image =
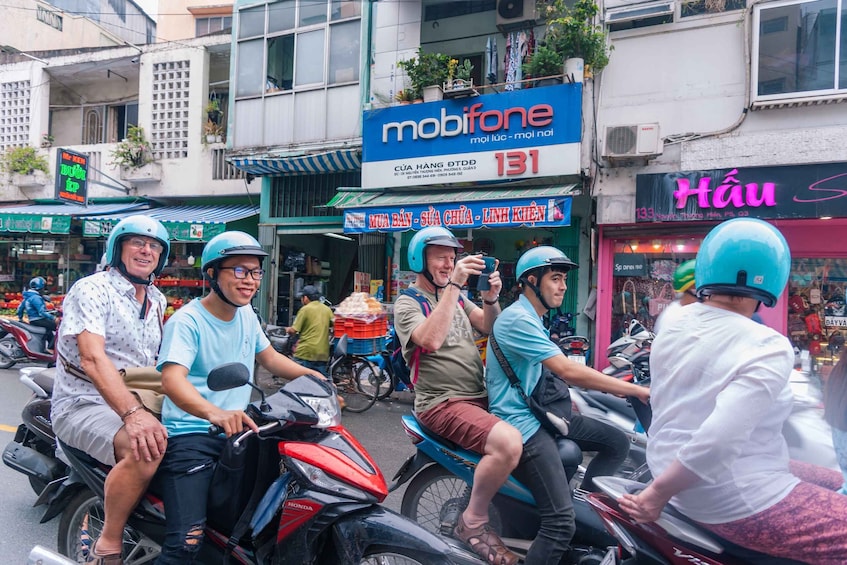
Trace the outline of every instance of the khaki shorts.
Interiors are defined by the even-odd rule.
[[[61,417],[53,420],[53,429],[57,437],[66,444],[82,451],[106,465],[114,466],[116,462],[114,447],[114,439],[119,430],[123,427],[123,423],[113,409],[106,404],[86,402],[80,402]]]
[[[488,435],[493,427],[503,420],[488,412],[488,401],[484,398],[478,399],[451,399],[441,403],[417,415],[418,419],[429,429],[439,435],[465,448],[484,455]]]

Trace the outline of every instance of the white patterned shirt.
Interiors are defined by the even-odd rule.
[[[140,318],[142,303],[135,298],[135,287],[115,269],[93,274],[77,281],[70,289],[63,302],[63,317],[61,322],[56,346],[59,354],[76,367],[81,365],[76,336],[85,331],[104,337],[106,354],[118,368],[155,366],[162,336],[162,320],[167,301],[164,296],[153,284],[147,287],[147,298],[150,303],[145,319]],[[68,374],[59,360],[52,398],[52,418],[60,417],[69,410],[80,400],[101,403],[106,402],[92,383]]]

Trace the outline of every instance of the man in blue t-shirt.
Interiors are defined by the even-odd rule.
[[[560,307],[564,297],[568,271],[577,267],[564,253],[550,246],[541,246],[530,250],[520,257],[516,267],[517,276],[522,292],[517,301],[503,311],[494,323],[492,334],[527,395],[532,395],[544,368],[573,385],[626,396],[634,396],[646,403],[649,398],[649,389],[622,381],[570,360],[551,340],[542,318],[549,310]],[[516,389],[512,387],[494,352],[490,340],[487,351],[486,381],[491,412],[519,430],[523,438],[523,452],[519,463],[513,474],[529,488],[538,506],[541,523],[538,533],[526,556],[525,563],[557,563],[567,550],[575,529],[573,508],[564,468],[553,436],[541,425]],[[593,475],[613,473],[626,457],[629,446],[627,436],[616,428],[592,419],[576,415],[571,418],[567,437],[575,442],[584,450],[598,452],[586,471],[583,488],[593,490]]]
[[[257,431],[257,425],[243,412],[250,400],[252,388],[248,385],[225,391],[211,391],[207,385],[207,376],[212,369],[223,364],[235,362],[244,363],[252,375],[255,361],[276,376],[291,379],[307,373],[321,376],[318,372],[305,368],[275,351],[262,330],[258,319],[249,304],[258,289],[263,275],[262,260],[267,254],[253,237],[243,232],[225,232],[209,241],[202,254],[202,272],[209,281],[212,292],[201,299],[196,299],[177,311],[164,327],[164,336],[158,362],[166,398],[163,406],[162,421],[168,432],[168,447],[157,478],[161,486],[166,516],[166,537],[157,564],[184,564],[193,562],[202,544],[206,515],[206,501],[215,466],[225,443],[225,437],[208,435],[209,424],[214,424],[223,429],[227,437],[241,432],[245,426]]]

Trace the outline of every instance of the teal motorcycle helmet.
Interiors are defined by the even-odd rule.
[[[772,307],[787,285],[791,264],[789,245],[777,228],[762,220],[751,218],[736,218],[722,223],[711,230],[701,245],[696,258],[695,277],[698,299],[713,294],[722,294],[754,298],[767,307]]]
[[[210,288],[227,304],[236,308],[241,307],[232,301],[225,295],[217,281],[219,274],[218,264],[229,256],[252,256],[258,258],[261,265],[268,254],[254,237],[241,231],[228,231],[214,237],[207,243],[202,252],[201,259],[201,269],[203,273],[203,277],[209,281]],[[212,268],[212,275],[207,271]]]
[[[44,289],[46,284],[46,280],[42,277],[38,276],[33,278],[29,283],[29,288],[33,290],[40,291]]]
[[[169,241],[169,235],[162,223],[148,216],[140,215],[132,215],[123,219],[115,225],[110,234],[106,246],[105,261],[106,265],[117,269],[132,282],[138,284],[151,284],[153,280],[145,280],[129,275],[121,259],[120,243],[125,239],[135,236],[142,236],[152,238],[158,241],[163,247],[158,263],[152,274],[156,276],[160,275],[168,260],[170,248]]]
[[[407,250],[407,258],[411,270],[416,273],[426,273],[426,265],[425,248],[431,245],[435,245],[455,248],[458,252],[464,248],[455,236],[448,229],[441,227],[428,227],[419,231],[412,237]]]
[[[532,290],[544,308],[548,310],[553,309],[545,300],[538,286],[541,278],[547,271],[554,270],[567,273],[571,270],[578,268],[577,264],[570,259],[560,250],[551,246],[539,246],[525,252],[519,259],[516,266],[516,273],[518,282]],[[537,275],[537,279],[535,284],[529,281],[528,277],[533,274]]]
[[[207,243],[202,252],[201,259],[201,270],[208,279],[207,269],[215,267],[220,261],[230,256],[243,255],[258,257],[261,263],[268,254],[254,237],[241,231],[228,231],[214,237]],[[212,280],[217,278],[217,273],[213,272]]]

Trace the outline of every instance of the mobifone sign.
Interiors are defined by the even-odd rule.
[[[366,111],[363,117],[363,143],[362,188],[375,188],[515,180],[579,174],[581,127],[581,84],[564,84],[550,87],[520,90],[420,104],[395,106]]]

